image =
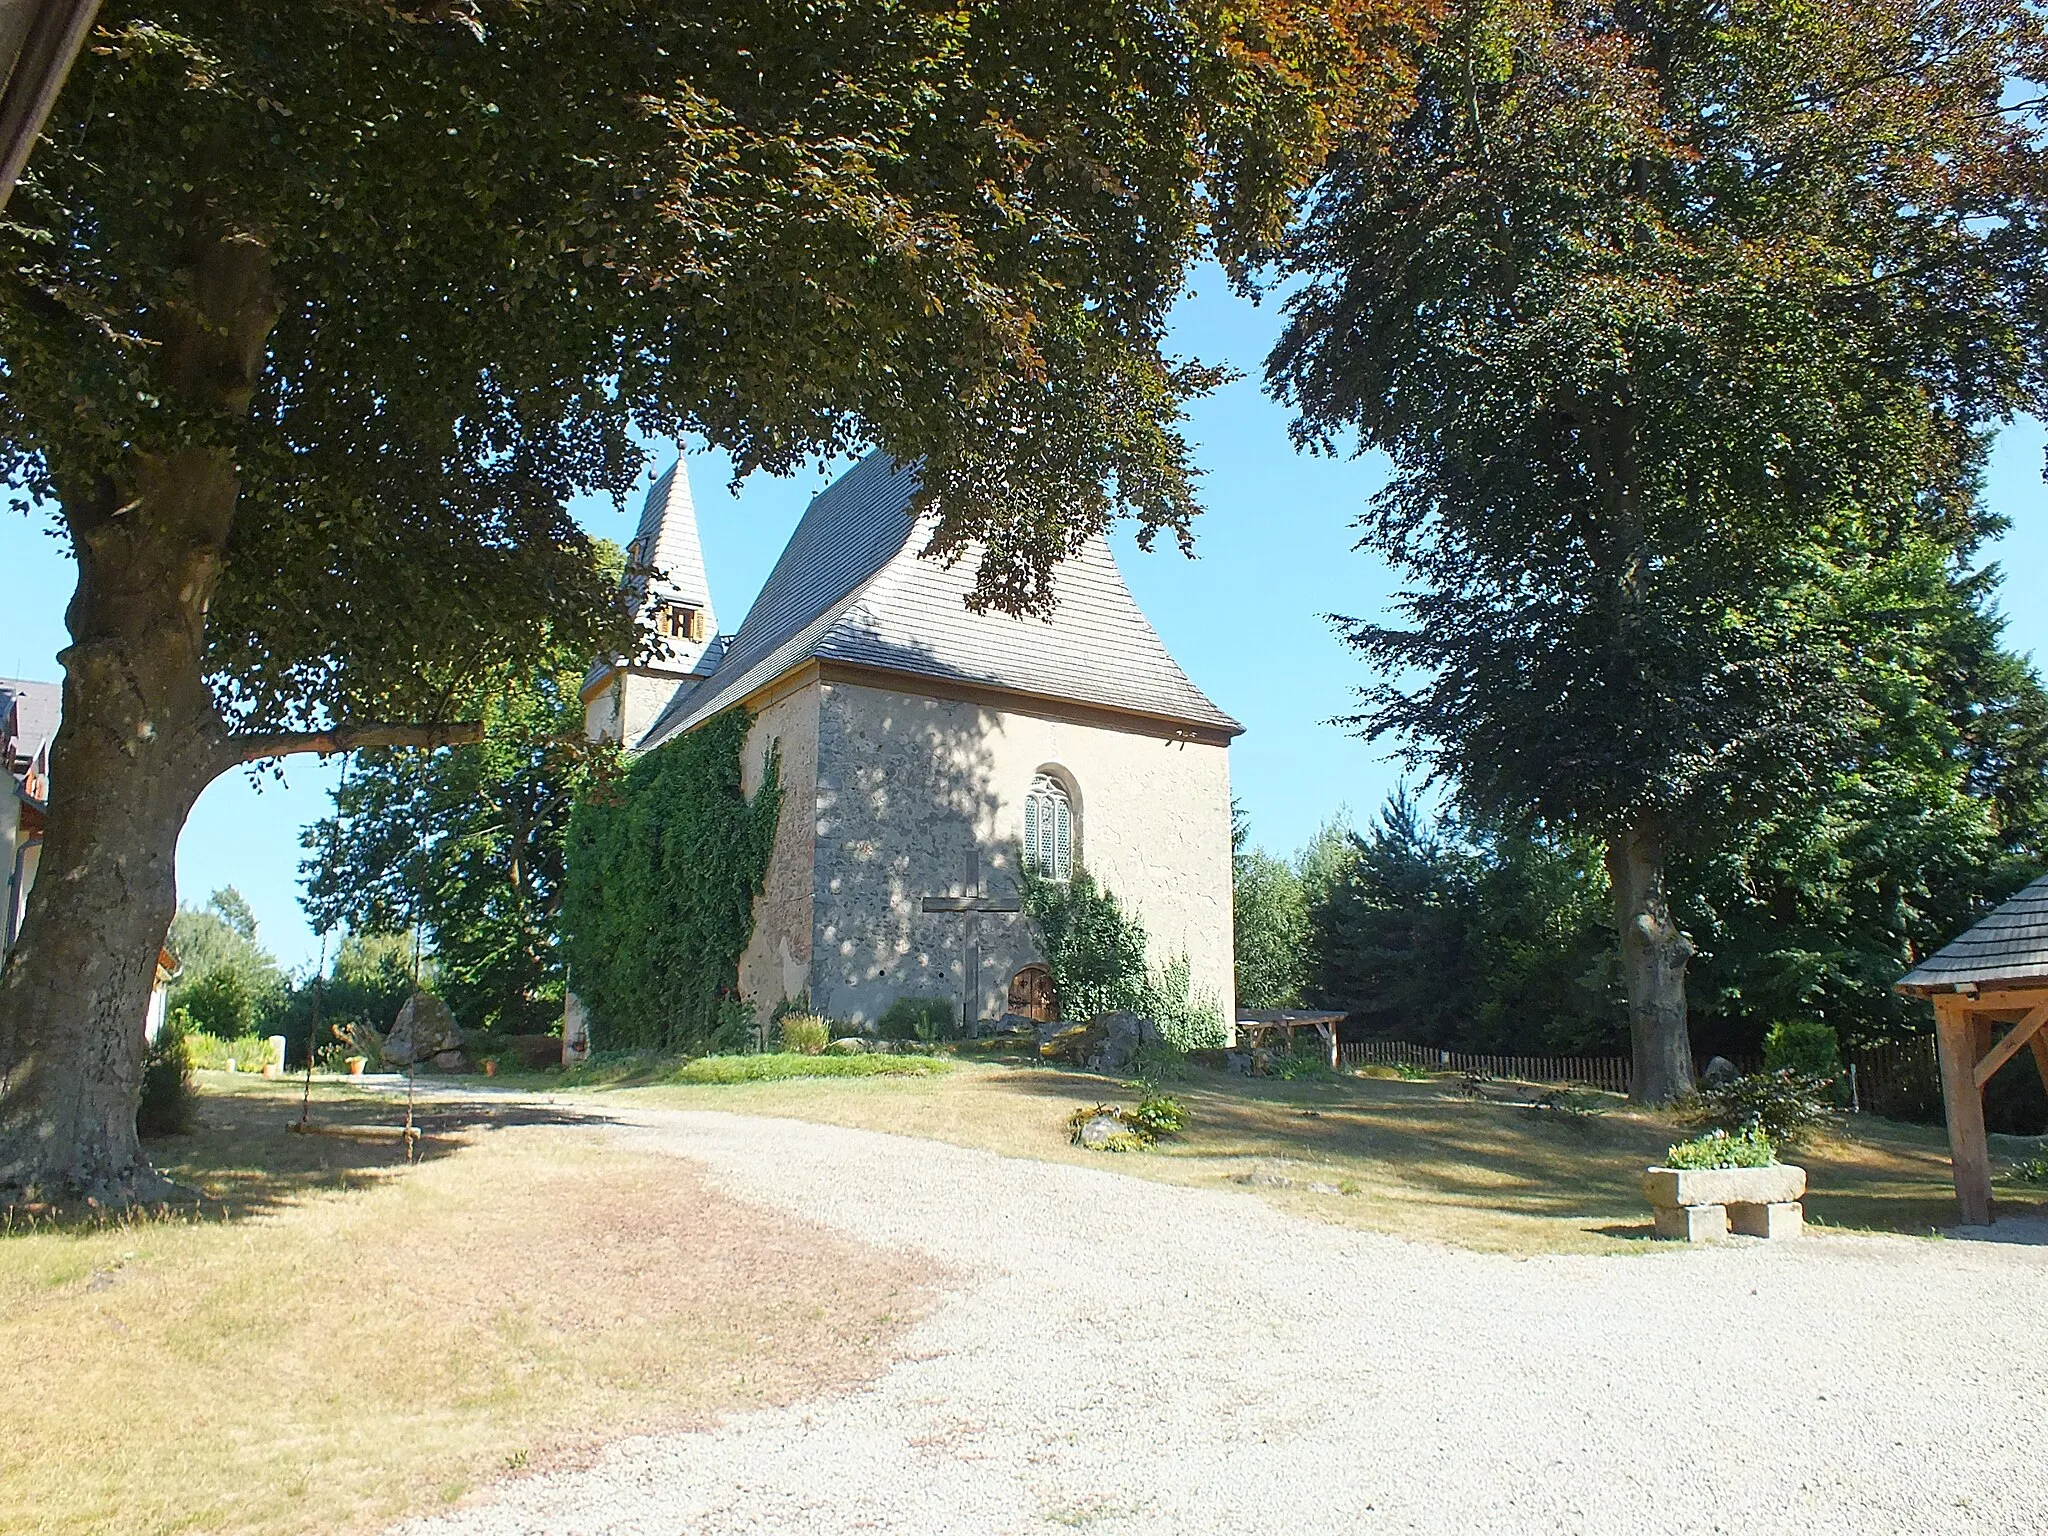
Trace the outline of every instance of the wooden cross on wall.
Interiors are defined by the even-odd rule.
[[[984,913],[1016,913],[1022,909],[1017,899],[991,896],[981,889],[978,847],[970,845],[966,857],[966,877],[961,895],[927,896],[922,899],[922,911],[928,914],[955,914],[961,918],[963,927],[963,990],[961,1020],[963,1031],[971,1033],[977,1018],[979,1006],[979,963],[977,917]]]

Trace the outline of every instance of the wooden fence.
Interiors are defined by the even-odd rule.
[[[1432,1071],[1453,1071],[1529,1081],[1580,1084],[1619,1093],[1628,1092],[1633,1064],[1624,1057],[1572,1057],[1526,1056],[1448,1051],[1398,1041],[1348,1041],[1339,1046],[1340,1063],[1347,1066],[1380,1065],[1408,1065]]]
[[[1899,1119],[1941,1124],[1942,1108],[1939,1069],[1933,1036],[1926,1034],[1854,1052],[1850,1064],[1854,1072],[1854,1099],[1857,1109]]]
[[[1528,1056],[1452,1051],[1392,1040],[1345,1041],[1338,1049],[1342,1066],[1407,1065],[1436,1072],[1461,1072],[1533,1082],[1578,1084],[1625,1094],[1632,1080],[1632,1062],[1624,1057]],[[1849,1063],[1852,1107],[1895,1118],[1940,1123],[1940,1079],[1932,1035],[1911,1038],[1854,1053]],[[1761,1058],[1735,1058],[1735,1065],[1744,1072],[1762,1071]]]

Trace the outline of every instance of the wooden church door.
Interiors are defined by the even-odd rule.
[[[1042,965],[1030,965],[1017,972],[1010,982],[1007,1011],[1043,1024],[1053,1022],[1057,1016],[1057,1007],[1050,971]]]

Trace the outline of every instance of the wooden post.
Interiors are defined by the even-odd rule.
[[[2029,1042],[2039,1072],[2043,1081],[2044,1089],[2048,1089],[2048,1029],[2035,1034]]]
[[[1934,996],[1937,1047],[1957,1199],[1965,1225],[1989,1225],[1993,1219],[1990,1177],[1982,1091],[1975,1082],[1975,1034],[1967,999],[1953,993]]]

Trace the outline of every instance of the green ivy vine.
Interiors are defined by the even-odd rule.
[[[763,890],[780,811],[779,750],[771,745],[761,786],[750,801],[742,791],[741,754],[754,717],[736,708],[633,762],[625,772],[592,785],[571,816],[562,920],[572,985],[588,1010],[594,1048],[700,1051],[712,1044],[738,995],[737,964],[752,935],[754,902]]]

